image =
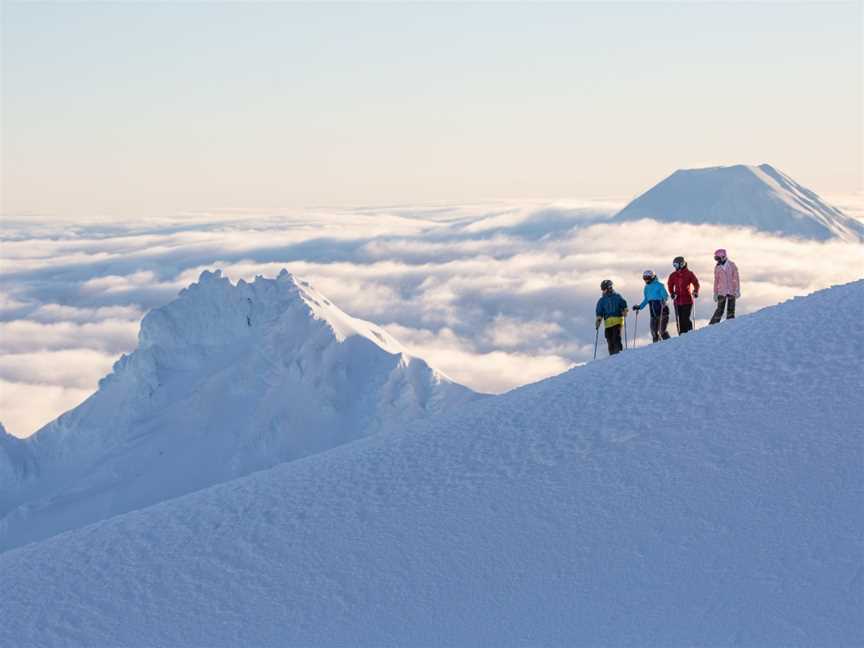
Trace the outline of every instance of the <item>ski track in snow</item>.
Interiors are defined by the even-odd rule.
[[[0,554],[0,646],[381,646],[476,645],[851,646],[864,644],[862,563],[864,463],[860,417],[864,379],[861,326],[864,316],[864,280],[661,343],[601,360],[502,396],[475,402],[454,413],[402,432],[383,434]]]

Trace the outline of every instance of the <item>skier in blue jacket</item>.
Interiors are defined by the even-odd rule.
[[[645,282],[643,301],[638,305],[633,306],[634,311],[638,311],[648,305],[650,309],[650,327],[653,342],[669,339],[670,335],[667,331],[670,312],[667,303],[669,295],[664,285],[658,279],[653,270],[645,270],[642,277]]]
[[[614,291],[612,280],[606,279],[601,282],[601,289],[602,295],[597,303],[595,311],[595,329],[599,329],[600,324],[605,322],[604,332],[610,356],[618,353],[623,350],[621,331],[628,311],[626,300]]]

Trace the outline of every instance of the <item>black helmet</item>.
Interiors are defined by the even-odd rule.
[[[611,289],[613,285],[612,281],[608,279],[606,279],[601,282],[600,286],[601,290],[605,291]]]
[[[656,277],[654,271],[649,269],[650,270],[645,270],[643,273],[643,278],[646,282],[650,282],[654,280]]]
[[[683,256],[677,256],[673,261],[673,267],[677,269],[681,269],[686,267],[686,262]]]

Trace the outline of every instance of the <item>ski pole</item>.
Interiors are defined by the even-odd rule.
[[[673,300],[673,307],[675,314],[676,330],[677,328],[678,336],[682,335],[681,334],[681,329],[679,321],[677,305],[676,305]]]
[[[598,342],[599,338],[599,326],[598,324],[595,328],[596,333],[595,334],[595,339],[594,352],[593,359],[596,360]]]
[[[637,347],[638,343],[638,333],[637,335],[638,327],[638,320],[639,310],[637,310],[636,313],[634,325],[634,349]]]
[[[624,349],[626,350],[628,347],[627,331],[626,314],[623,318],[624,336]]]
[[[692,303],[691,312],[691,330],[696,330],[696,298],[694,298]]]

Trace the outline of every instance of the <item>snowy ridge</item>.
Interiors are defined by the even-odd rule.
[[[767,164],[757,166],[739,165],[725,167],[679,170],[628,204],[615,218],[621,220],[654,219],[663,222],[683,222],[695,224],[715,224],[750,227],[764,231],[820,240],[835,238],[851,241],[860,241],[864,236],[864,225],[824,202],[817,194],[797,183],[784,173]]]
[[[864,567],[860,545],[864,532],[864,446],[860,421],[864,376],[860,343],[839,343],[833,334],[818,335],[828,313],[839,330],[858,331],[864,314],[864,281],[857,281],[659,344],[593,363],[499,397],[485,399],[415,427],[412,433],[379,435],[1,554],[0,643],[19,646],[152,645],[263,646],[367,645],[848,646],[864,644]]]
[[[219,270],[203,272],[197,283],[180,292],[180,299],[165,307],[153,311],[144,318],[139,338],[139,350],[157,346],[166,348],[198,346],[206,347],[221,346],[239,339],[254,337],[256,330],[254,323],[263,322],[268,323],[279,318],[286,310],[302,303],[312,318],[326,324],[340,343],[355,335],[364,337],[390,353],[404,353],[402,346],[383,330],[368,322],[349,316],[313,288],[308,282],[298,279],[283,268],[275,281],[259,277],[251,284],[241,279],[235,287]]]
[[[198,282],[183,290],[177,300],[152,311],[142,321],[137,351],[119,360],[93,396],[22,442],[6,440],[0,447],[30,457],[29,470],[23,470],[22,456],[6,470],[0,457],[0,492],[11,494],[0,500],[0,550],[27,542],[333,447],[370,434],[399,429],[412,420],[434,416],[479,396],[409,354],[382,328],[347,315],[308,284],[283,271],[276,280],[259,277],[252,283],[241,281],[234,285],[218,271],[202,273]]]

